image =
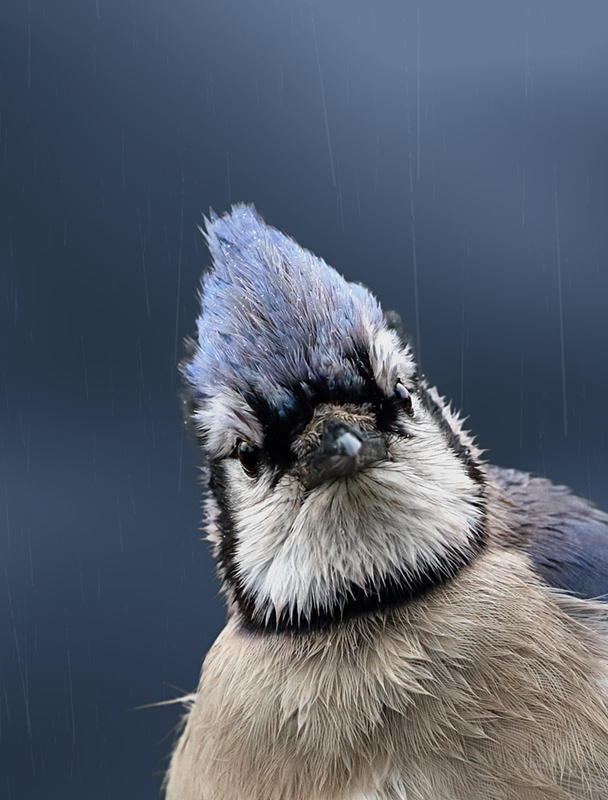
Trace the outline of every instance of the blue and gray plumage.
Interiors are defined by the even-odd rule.
[[[167,800],[592,800],[608,799],[608,606],[596,601],[608,593],[608,515],[546,479],[488,465],[460,417],[418,371],[413,350],[398,331],[395,315],[384,314],[370,291],[343,278],[327,264],[266,223],[251,206],[237,205],[227,215],[206,220],[206,235],[213,264],[203,278],[197,331],[181,368],[186,388],[185,409],[206,462],[206,521],[228,606],[228,623],[206,656],[197,692],[187,697],[188,718],[173,755],[167,779]]]
[[[573,494],[567,487],[553,484],[550,480],[512,469],[487,468],[504,493],[504,500],[509,506],[512,523],[509,542],[524,549],[528,553],[537,572],[550,586],[571,592],[578,597],[608,601],[608,515],[588,501]]]
[[[362,286],[348,283],[322,260],[299,246],[293,239],[266,225],[252,206],[236,205],[230,215],[218,217],[212,213],[206,225],[206,237],[215,268],[203,277],[201,311],[197,324],[197,347],[193,358],[184,366],[184,374],[196,393],[203,396],[213,393],[218,383],[238,391],[265,397],[277,410],[289,408],[294,402],[293,386],[299,382],[304,385],[321,380],[341,386],[360,385],[361,378],[351,361],[343,359],[345,344],[351,353],[366,339],[366,326],[382,324],[382,312],[375,298]]]

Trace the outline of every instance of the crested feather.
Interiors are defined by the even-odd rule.
[[[206,220],[206,236],[214,268],[203,277],[201,293],[201,313],[197,322],[197,346],[194,356],[181,368],[197,399],[206,400],[216,395],[219,388],[262,396],[278,408],[290,406],[293,401],[291,385],[322,379],[330,383],[359,384],[362,378],[349,357],[355,344],[367,346],[369,330],[382,327],[383,317],[379,304],[367,289],[358,284],[348,283],[322,260],[298,245],[294,240],[265,223],[252,206],[238,204],[227,215]]]

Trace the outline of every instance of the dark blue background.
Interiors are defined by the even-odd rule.
[[[460,0],[391,1],[351,0],[79,0],[1,0],[0,22],[0,796],[17,800],[155,798],[178,709],[133,709],[193,688],[204,653],[222,625],[223,609],[205,545],[200,543],[196,453],[181,432],[176,365],[184,335],[193,331],[198,278],[208,259],[197,225],[210,205],[220,213],[236,200],[254,201],[263,214],[352,279],[365,281],[419,338],[423,368],[467,415],[491,461],[548,475],[607,506],[606,398],[608,394],[608,240],[608,7],[605,0]]]

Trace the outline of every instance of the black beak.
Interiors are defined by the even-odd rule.
[[[307,489],[314,487],[325,481],[354,474],[359,470],[386,458],[386,446],[380,434],[361,431],[338,420],[329,420],[325,425],[320,443],[314,451],[306,457],[300,469],[300,478]]]

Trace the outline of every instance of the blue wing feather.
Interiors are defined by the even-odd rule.
[[[489,467],[490,478],[498,485],[501,494],[508,505],[511,524],[509,544],[520,547],[527,552],[537,573],[551,586],[568,591],[582,598],[608,600],[608,515],[588,501],[573,494],[567,487],[553,484],[548,480],[515,470]]]

